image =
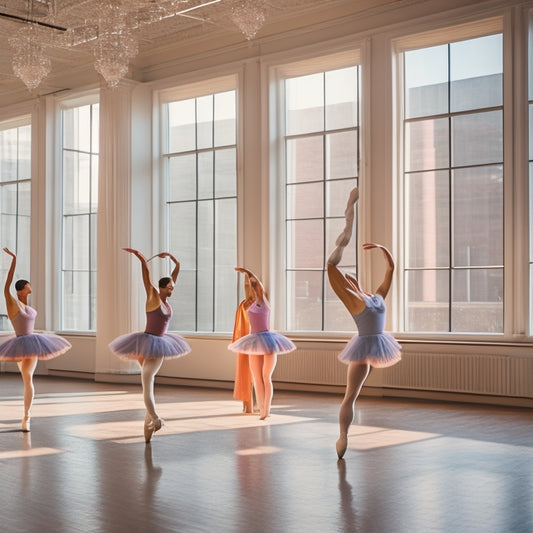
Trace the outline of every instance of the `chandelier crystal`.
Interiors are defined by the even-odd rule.
[[[248,40],[252,40],[263,26],[266,20],[267,14],[267,4],[265,0],[238,0],[232,5],[231,12],[231,18],[236,25]]]
[[[93,51],[95,58],[94,68],[105,80],[109,87],[116,87],[122,78],[127,74],[130,60],[138,54],[138,43],[133,33],[132,27],[136,22],[130,18],[126,10],[115,4],[107,3],[102,5],[98,20],[98,36],[93,47]]]
[[[39,30],[32,24],[26,24],[9,39],[9,43],[13,50],[13,56],[12,65],[14,73],[26,86],[30,91],[36,89],[42,81],[51,71],[51,62],[49,57],[45,54],[44,47],[39,37]]]

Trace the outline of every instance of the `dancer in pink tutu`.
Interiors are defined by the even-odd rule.
[[[152,285],[146,259],[139,251],[129,248],[123,249],[136,256],[141,261],[142,277],[147,296],[146,303],[146,326],[144,332],[136,332],[123,335],[111,342],[109,346],[113,353],[121,358],[137,360],[141,367],[141,372],[144,402],[147,410],[144,426],[145,442],[150,442],[152,435],[162,427],[163,421],[156,412],[155,408],[154,385],[155,376],[161,367],[164,359],[181,357],[192,351],[186,340],[177,334],[167,333],[168,325],[172,316],[172,309],[167,300],[172,294],[178,276],[180,265],[176,258],[169,253],[165,252],[159,253],[156,257],[164,258],[168,257],[174,264],[174,268],[170,277],[164,277],[159,280],[159,290]]]
[[[270,416],[270,412],[273,394],[272,376],[277,360],[277,354],[289,353],[297,348],[287,337],[269,330],[270,308],[266,293],[260,280],[250,271],[237,266],[236,271],[246,275],[251,289],[251,294],[245,301],[244,306],[248,315],[251,333],[240,338],[227,347],[235,353],[244,353],[250,355],[250,366],[252,373],[254,386],[260,411],[260,419],[263,420]]]
[[[7,313],[16,335],[10,335],[0,340],[0,361],[15,361],[20,371],[24,386],[24,416],[22,422],[22,431],[30,432],[30,414],[35,392],[33,381],[33,377],[38,361],[52,359],[64,353],[72,347],[66,339],[53,334],[33,332],[37,311],[28,305],[28,298],[32,291],[30,283],[26,280],[18,280],[15,284],[17,299],[11,294],[10,289],[13,279],[16,266],[16,255],[7,248],[2,249],[12,257],[11,265],[6,279],[4,291]]]
[[[373,243],[363,244],[363,250],[381,249],[387,264],[387,268],[384,279],[374,294],[364,292],[355,278],[341,271],[337,266],[341,260],[343,251],[351,239],[354,217],[354,206],[358,198],[358,191],[356,187],[350,194],[346,210],[346,227],[337,239],[335,249],[328,259],[327,269],[330,285],[355,320],[358,330],[358,335],[354,336],[338,356],[339,360],[348,365],[346,390],[339,414],[340,436],[335,445],[339,459],[344,456],[348,442],[348,431],[354,417],[354,405],[362,387],[373,367],[380,368],[393,365],[401,360],[401,347],[393,337],[383,331],[386,311],[384,300],[390,288],[394,269],[394,261],[390,253],[384,246]]]

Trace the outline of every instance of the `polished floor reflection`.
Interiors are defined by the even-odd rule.
[[[156,400],[167,425],[145,446],[142,431],[144,413],[140,387],[36,376],[36,398],[32,414],[32,433],[21,433],[22,381],[17,374],[1,374],[0,379],[0,469],[2,486],[0,531],[5,533],[34,532],[229,532],[233,533],[346,532],[382,533],[471,532],[533,532],[533,410],[361,397],[345,460],[336,461],[338,395],[275,392],[272,416],[264,423],[255,416],[241,414],[239,403],[232,400],[230,391],[156,385]]]

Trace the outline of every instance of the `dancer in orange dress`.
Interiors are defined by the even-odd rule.
[[[237,353],[236,362],[236,371],[233,395],[234,399],[242,401],[243,405],[243,412],[247,414],[253,413],[253,380],[250,366],[249,355],[246,353]],[[252,295],[248,277],[246,275],[244,284],[245,292],[245,299],[240,302],[236,312],[232,342],[236,341],[242,337],[250,333],[250,326],[246,309],[247,301]]]

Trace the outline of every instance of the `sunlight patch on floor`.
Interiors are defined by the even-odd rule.
[[[349,443],[348,447],[351,449],[362,451],[410,443],[440,437],[440,434],[376,427],[355,425],[350,428],[349,437]]]

